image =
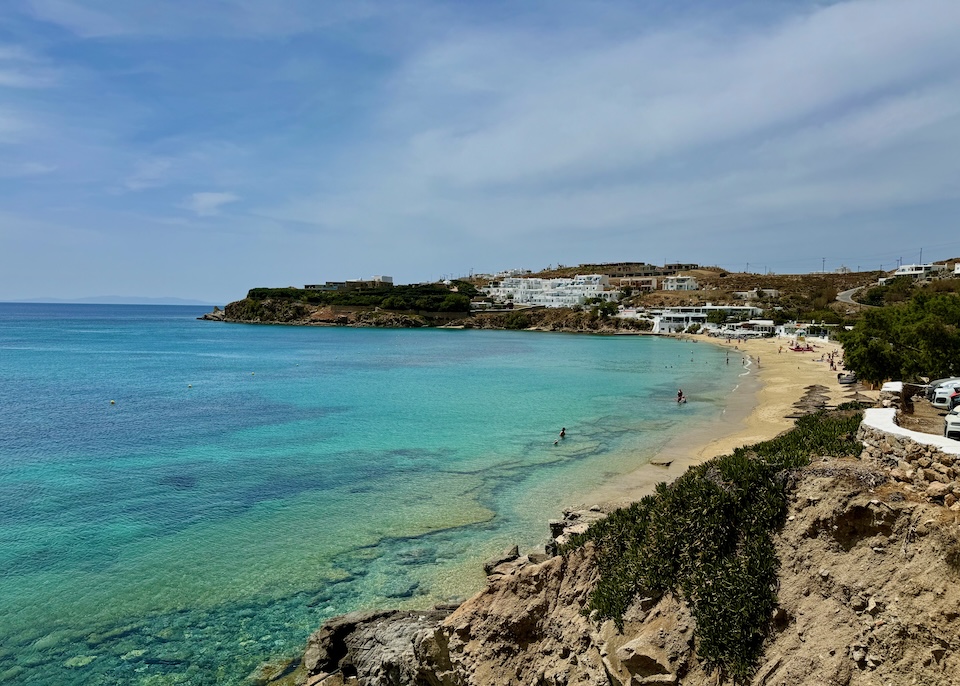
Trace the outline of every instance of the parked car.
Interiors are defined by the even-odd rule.
[[[950,382],[960,381],[960,377],[952,377],[950,378],[945,378],[932,381],[926,386],[926,400],[932,401],[936,390],[941,385]]]
[[[945,417],[944,436],[951,439],[960,440],[960,407],[957,407],[949,412]]]
[[[942,384],[936,388],[931,405],[936,408],[949,410],[951,407],[951,399],[957,388],[960,388],[960,381],[951,381]]]

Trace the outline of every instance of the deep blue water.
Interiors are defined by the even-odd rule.
[[[665,339],[486,331],[350,329],[236,325],[197,321],[203,307],[0,304],[0,608],[0,681],[36,684],[235,684],[265,660],[296,653],[309,633],[330,616],[367,606],[420,606],[468,595],[483,583],[480,561],[514,542],[528,549],[546,541],[546,522],[580,494],[648,460],[664,442],[694,421],[716,419],[741,369],[726,365],[723,349]],[[679,385],[692,400],[683,407],[672,401]],[[569,434],[557,447],[552,443],[562,425]]]

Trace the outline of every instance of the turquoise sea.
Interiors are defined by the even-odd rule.
[[[316,328],[221,324],[194,319],[208,308],[184,307],[0,304],[0,684],[238,684],[263,661],[296,655],[309,633],[330,616],[368,607],[426,606],[467,596],[484,584],[480,562],[516,542],[525,551],[544,545],[548,520],[594,487],[646,462],[667,441],[694,425],[718,420],[743,368],[726,364],[723,348],[655,337],[567,335],[525,332]],[[683,407],[674,402],[678,386],[691,398]],[[563,425],[568,438],[553,445]]]

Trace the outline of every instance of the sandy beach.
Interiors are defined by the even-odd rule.
[[[793,426],[798,409],[794,407],[812,385],[823,386],[827,405],[833,406],[853,399],[853,388],[838,384],[837,375],[842,369],[831,370],[828,356],[833,352],[838,362],[842,357],[842,348],[838,343],[819,339],[810,339],[814,352],[796,352],[789,349],[790,339],[770,338],[731,342],[704,336],[691,336],[688,340],[725,347],[729,352],[730,363],[742,366],[745,372],[742,385],[731,395],[722,419],[703,426],[693,427],[681,437],[670,442],[653,457],[651,462],[588,494],[583,504],[603,503],[604,509],[622,506],[652,492],[657,482],[674,480],[689,467],[719,455],[732,452],[735,448],[770,439]],[[860,398],[876,400],[877,391],[860,392]],[[695,392],[687,391],[691,402],[696,402]]]

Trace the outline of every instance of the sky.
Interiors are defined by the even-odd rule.
[[[390,275],[400,284],[512,269],[615,261],[694,262],[738,271],[803,273],[845,266],[867,270],[960,255],[960,3],[955,0],[700,0],[448,0],[4,0],[0,5],[0,300],[116,295],[189,298],[220,304],[243,297],[248,289]]]

